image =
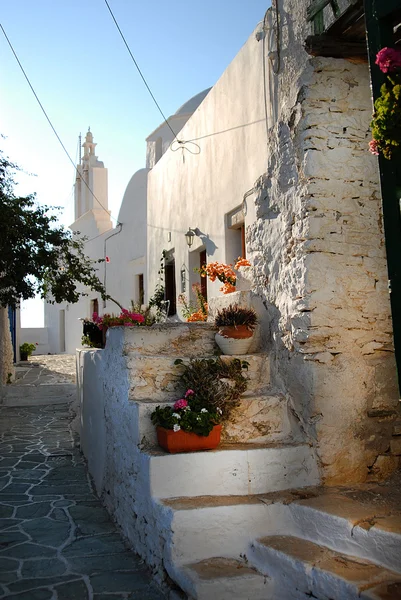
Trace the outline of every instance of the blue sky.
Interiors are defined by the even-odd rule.
[[[57,2],[53,0],[22,0],[3,4],[1,14],[1,22],[34,88],[70,155],[76,161],[79,133],[85,134],[89,125],[97,143],[97,154],[109,171],[109,208],[116,217],[124,191],[132,174],[145,165],[145,137],[161,123],[162,118],[137,72],[113,22],[104,0]],[[166,116],[173,114],[181,104],[200,91],[214,84],[245,42],[270,5],[270,0],[204,0],[198,3],[181,0],[156,0],[141,3],[125,0],[109,0],[109,4],[146,79]],[[73,191],[74,171],[40,109],[3,35],[0,30],[1,93],[0,98],[0,132],[8,138],[1,141],[1,147],[9,157],[27,172],[19,177],[18,194],[36,192],[39,202],[64,207],[61,219],[67,226],[73,219]],[[42,323],[41,307],[34,303],[22,310],[23,326]]]

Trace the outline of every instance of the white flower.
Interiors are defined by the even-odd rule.
[[[222,410],[219,408],[216,409],[219,414],[221,415],[222,414]]]
[[[180,431],[181,427],[179,425],[175,424],[174,423],[173,430],[175,432],[176,432]]]
[[[201,419],[201,417],[199,416],[197,416],[197,420],[200,421]]]
[[[207,413],[208,412],[207,409],[203,408],[202,408],[200,412],[203,413]]]
[[[178,419],[181,419],[181,415],[177,413],[172,413],[172,416]]]

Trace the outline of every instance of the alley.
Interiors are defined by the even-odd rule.
[[[118,600],[122,599],[161,600],[165,597],[155,585],[141,560],[128,549],[115,526],[92,489],[83,458],[74,442],[70,426],[71,418],[68,403],[37,406],[0,406],[0,581],[1,587],[0,598],[14,598],[20,600]]]

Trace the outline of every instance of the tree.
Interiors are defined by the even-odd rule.
[[[83,251],[85,239],[75,238],[71,232],[58,224],[54,209],[38,205],[34,194],[24,197],[19,197],[14,194],[14,183],[13,175],[18,167],[9,161],[0,151],[0,306],[17,306],[22,299],[31,298],[38,294],[49,301],[75,303],[85,293],[78,288],[84,286],[100,293],[102,297],[106,297],[104,288],[96,274],[94,265],[102,260],[93,261],[86,256]]]

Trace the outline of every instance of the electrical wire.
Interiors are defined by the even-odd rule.
[[[13,54],[29,86],[32,92],[44,115],[57,139],[69,160],[73,166],[76,172],[94,198],[105,212],[107,212],[111,218],[119,224],[118,219],[112,216],[110,212],[103,205],[96,196],[80,173],[63,143],[41,102],[30,81],[15,51],[13,46],[6,33],[2,24],[0,22],[0,27]]]
[[[179,143],[183,143],[178,140],[178,139],[176,134],[172,128],[160,106],[150,88],[130,48],[115,17],[111,8],[107,0],[105,0],[105,3],[115,24],[118,31],[127,49],[133,62],[145,85],[147,89],[155,104],[163,118],[167,126],[168,126],[174,137]]]

